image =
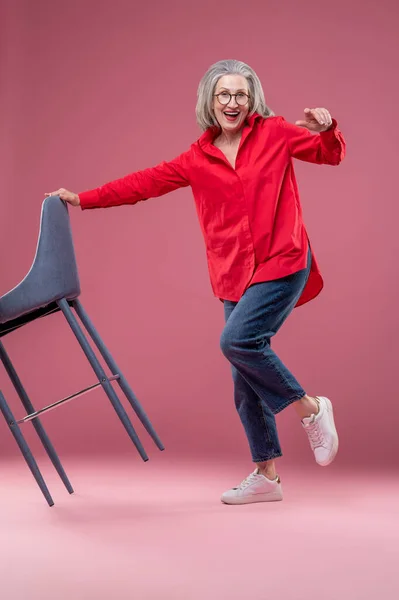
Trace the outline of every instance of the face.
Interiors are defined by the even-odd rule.
[[[222,105],[216,96],[213,100],[213,107],[216,119],[223,130],[230,133],[238,132],[243,126],[247,115],[249,111],[249,100],[245,105],[241,105],[237,102],[237,97],[233,96],[230,100],[227,105]],[[245,77],[240,75],[225,75],[218,80],[214,94],[232,93],[235,94],[245,94],[249,95],[248,83]],[[246,100],[246,96],[241,96],[242,100]],[[223,101],[223,95],[218,97]],[[240,102],[240,97],[238,99]]]

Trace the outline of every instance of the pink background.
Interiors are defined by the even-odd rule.
[[[396,395],[398,313],[397,309],[398,201],[394,175],[397,169],[397,32],[397,2],[340,1],[192,2],[31,2],[2,2],[0,41],[1,79],[1,175],[0,295],[18,283],[29,270],[35,251],[43,193],[63,186],[78,192],[178,155],[199,136],[194,115],[197,85],[206,69],[219,59],[236,58],[251,64],[261,78],[268,105],[294,123],[306,106],[326,106],[338,121],[348,143],[348,156],[339,168],[296,163],[306,223],[325,279],[325,289],[319,298],[294,312],[275,341],[275,348],[310,394],[326,394],[334,401],[341,438],[340,464],[346,466],[396,462],[399,450],[397,431],[399,406]],[[170,456],[228,459],[249,457],[245,436],[233,405],[230,369],[218,348],[223,322],[222,304],[211,294],[202,239],[189,188],[138,205],[83,213],[78,209],[70,210],[83,293],[82,302],[151,418]],[[96,381],[67,324],[59,314],[24,328],[2,339],[35,406],[40,407]],[[65,454],[135,453],[104,393],[100,389],[43,417],[43,422],[61,457]],[[277,418],[286,462],[293,464],[312,461],[307,442],[291,408]],[[18,455],[18,450],[4,422],[0,419],[0,455]],[[2,367],[0,386],[17,416],[24,413]],[[137,428],[151,458],[159,454],[141,427]],[[25,432],[35,452],[42,452],[29,424]]]

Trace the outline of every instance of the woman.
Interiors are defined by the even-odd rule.
[[[188,150],[173,160],[129,175],[90,191],[76,194],[62,188],[47,195],[57,195],[71,204],[86,209],[131,204],[167,193],[180,187],[191,186],[205,243],[210,277],[214,295],[223,301],[226,324],[221,337],[221,350],[232,366],[235,404],[246,433],[255,469],[239,486],[224,493],[221,499],[226,504],[243,504],[255,502],[282,500],[281,482],[276,472],[275,459],[282,455],[274,416],[292,403],[301,421],[318,464],[325,466],[331,463],[339,449],[331,402],[327,397],[310,397],[271,349],[271,340],[294,307],[310,301],[322,290],[323,282],[304,225],[292,159],[296,158],[313,163],[338,165],[345,155],[345,143],[336,122],[325,108],[305,109],[305,118],[292,125],[273,113],[266,104],[261,84],[255,72],[241,61],[225,60],[211,66],[199,84],[196,114],[198,123],[204,133]]]

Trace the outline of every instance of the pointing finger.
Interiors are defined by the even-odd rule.
[[[317,123],[319,123],[318,109],[314,109],[306,108],[305,111],[304,111],[307,118],[308,119],[312,119]]]

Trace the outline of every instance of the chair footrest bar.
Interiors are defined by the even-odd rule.
[[[92,385],[82,390],[64,398],[49,405],[30,414],[19,420],[10,423],[11,426],[17,424],[25,423],[34,419],[38,417],[38,416],[56,408],[61,405],[71,400],[81,396],[97,388],[107,381],[111,382],[120,378],[119,374],[117,374],[112,376],[105,378],[100,382]]]

